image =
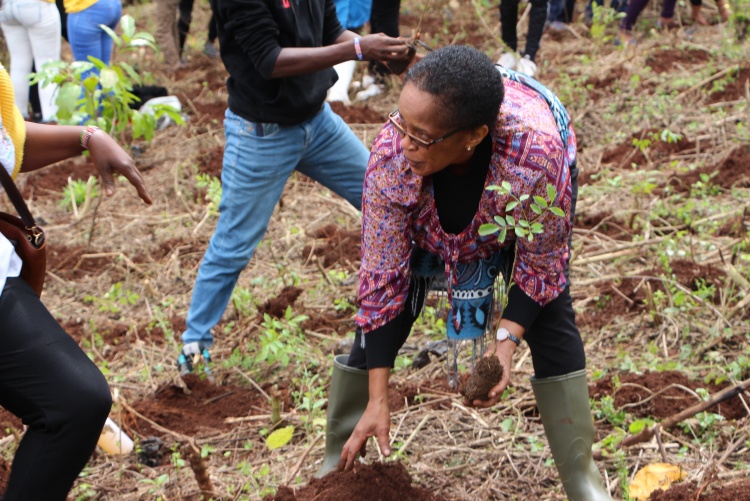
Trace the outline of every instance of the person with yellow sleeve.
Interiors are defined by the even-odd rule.
[[[110,409],[111,397],[106,379],[95,365],[58,323],[33,290],[20,275],[23,264],[10,241],[0,233],[0,342],[0,406],[19,417],[27,427],[18,447],[13,462],[3,501],[29,500],[64,501],[75,480],[92,453]],[[0,64],[0,166],[14,177],[20,172],[32,171],[80,154],[87,149],[101,176],[105,193],[109,196],[115,192],[114,177],[121,174],[135,187],[140,198],[147,204],[152,203],[143,180],[132,159],[108,134],[95,127],[46,125],[25,122],[15,105],[12,85],[7,71]]]

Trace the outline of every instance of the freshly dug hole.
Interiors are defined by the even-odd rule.
[[[503,369],[497,357],[493,356],[490,357],[483,357],[476,363],[475,368],[459,392],[469,401],[480,400],[487,400],[489,391],[500,381],[503,373]]]

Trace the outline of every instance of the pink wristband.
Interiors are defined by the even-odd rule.
[[[356,36],[353,40],[353,42],[357,58],[359,61],[363,61],[364,59],[360,44],[360,38]]]
[[[81,146],[84,150],[88,150],[88,144],[91,137],[95,132],[101,130],[98,126],[87,126],[81,133],[80,138],[80,142]]]

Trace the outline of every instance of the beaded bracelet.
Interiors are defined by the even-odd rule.
[[[357,58],[359,61],[363,61],[364,59],[360,44],[360,38],[356,36],[353,40],[353,42]]]
[[[88,144],[91,137],[95,132],[101,130],[98,126],[87,126],[81,133],[80,138],[80,142],[81,146],[84,150],[88,150]]]

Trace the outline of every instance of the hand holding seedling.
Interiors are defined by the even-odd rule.
[[[485,357],[497,357],[502,368],[502,375],[499,382],[489,391],[487,400],[474,400],[470,402],[465,401],[465,404],[482,408],[492,407],[499,402],[505,390],[510,383],[510,375],[513,355],[517,347],[515,343],[511,341],[493,342],[494,349],[490,349],[485,355]]]
[[[410,55],[410,49],[405,38],[396,38],[390,37],[382,33],[363,36],[360,41],[363,57],[365,60],[386,61],[404,61],[409,59]]]

